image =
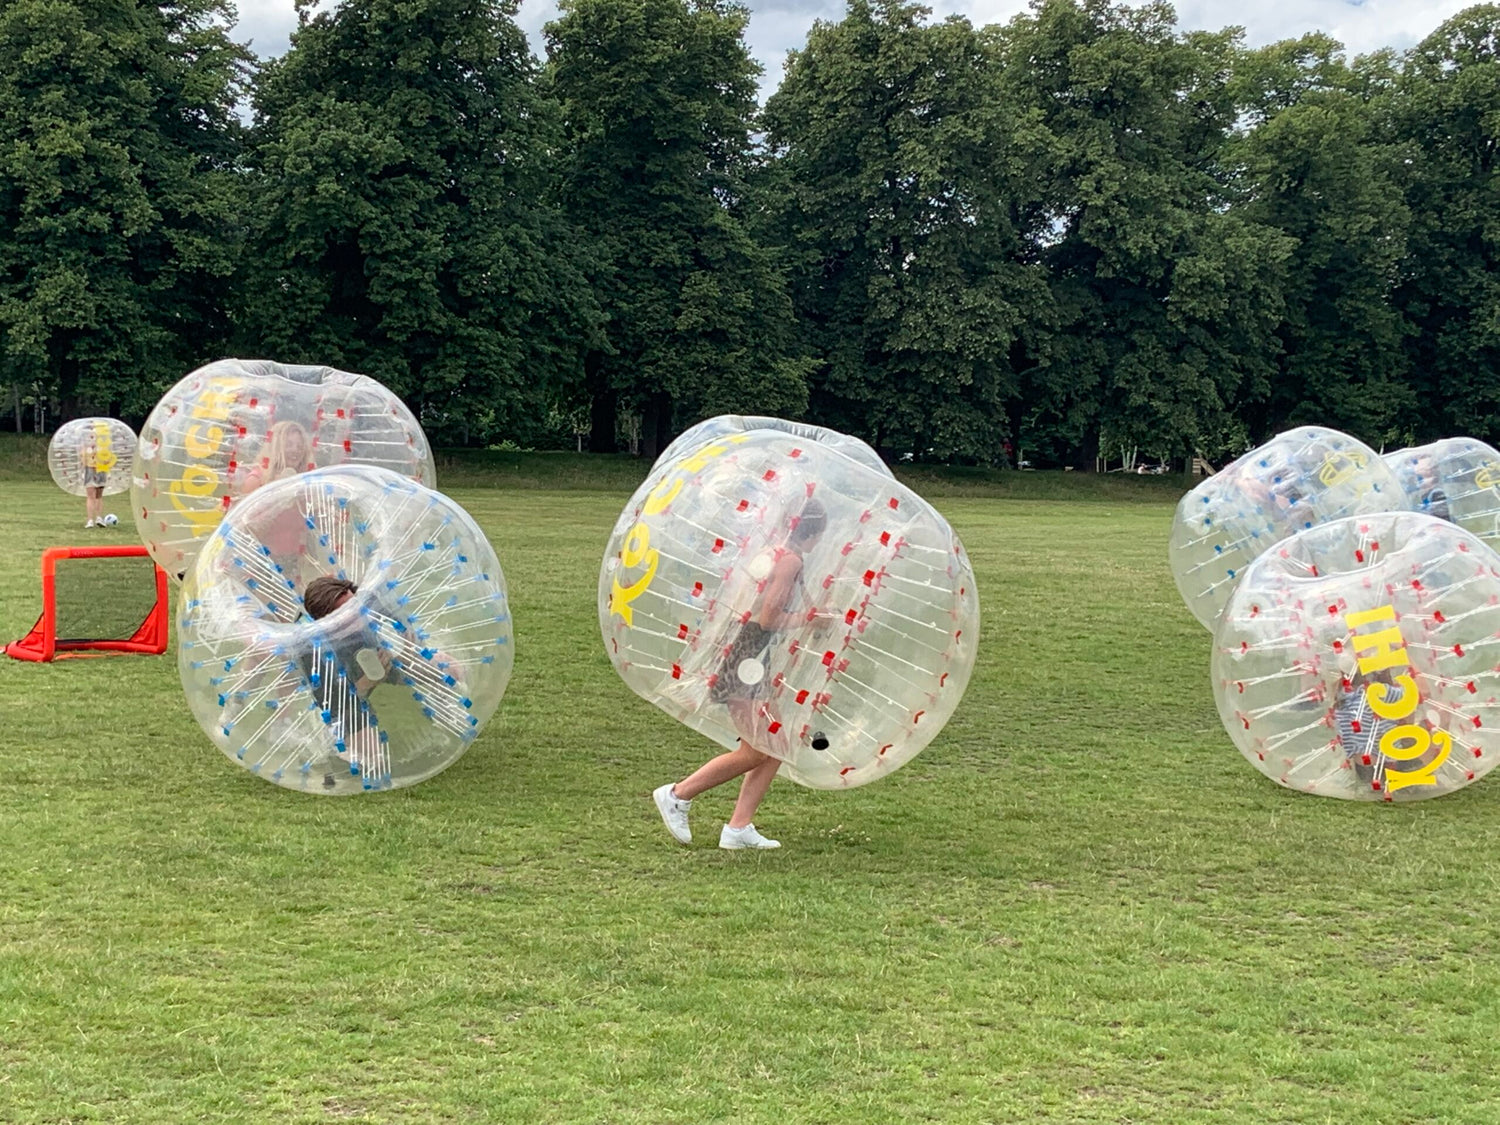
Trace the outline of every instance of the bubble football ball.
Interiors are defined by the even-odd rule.
[[[1500,757],[1500,559],[1472,534],[1453,524],[1417,513],[1386,513],[1336,520],[1291,537],[1253,563],[1229,601],[1216,633],[1212,672],[1219,712],[1236,745],[1252,764],[1281,785],[1322,795],[1365,800],[1413,800],[1450,793],[1489,771]]]
[[[105,496],[117,494],[129,489],[136,450],[136,435],[125,423],[115,419],[93,417],[73,420],[60,427],[51,440],[48,450],[48,467],[54,482],[68,494],[85,497],[87,487],[103,486]]]
[[[211,534],[183,585],[179,618],[179,670],[192,712],[211,738],[230,758],[275,784],[316,793],[344,794],[414,785],[447,767],[464,753],[501,701],[512,667],[511,625],[504,578],[494,550],[469,516],[455,502],[386,469],[352,466],[320,470],[269,483],[235,506]],[[359,590],[333,612],[313,621],[304,610],[302,595],[311,581],[322,575],[348,578]]]
[[[610,539],[599,578],[599,615],[606,648],[617,670],[634,692],[728,749],[741,739],[782,761],[782,774],[813,788],[853,787],[887,775],[925,747],[953,714],[969,679],[978,638],[978,605],[971,566],[955,533],[930,505],[866,459],[840,450],[855,439],[777,421],[717,419],[706,443],[671,447],[627,505]]]
[[[141,434],[131,499],[140,536],[158,565],[179,578],[232,503],[271,482],[312,468],[346,464],[366,464],[388,469],[427,487],[435,487],[435,470],[426,437],[413,415],[391,391],[369,377],[323,367],[228,359],[199,368],[172,387],[153,410]]]
[[[1373,450],[1348,435],[1327,428],[1304,427],[1283,433],[1240,458],[1184,495],[1177,507],[1169,548],[1171,568],[1179,591],[1193,615],[1211,631],[1244,570],[1261,553],[1292,534],[1344,516],[1410,508],[1405,495],[1387,466]]]
[[[1456,523],[1478,536],[1492,547],[1500,546],[1500,451],[1476,439],[1460,437],[1441,440],[1424,446],[1404,449],[1384,455],[1384,459],[1405,491],[1411,506],[1417,511]]]

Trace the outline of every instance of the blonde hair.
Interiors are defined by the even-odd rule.
[[[266,471],[271,479],[276,479],[285,474],[296,474],[306,470],[311,451],[311,444],[306,431],[300,424],[294,421],[283,421],[273,424],[266,448]],[[287,463],[287,447],[289,436],[294,432],[302,438],[303,460],[295,465]]]

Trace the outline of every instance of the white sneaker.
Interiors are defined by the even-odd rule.
[[[655,789],[652,795],[665,825],[673,837],[681,843],[688,844],[692,841],[688,818],[691,801],[677,799],[673,793],[673,784],[669,783]]]
[[[760,834],[752,824],[739,828],[732,828],[726,823],[721,832],[719,847],[726,850],[747,849],[775,849],[781,846],[779,841],[769,839]]]
[[[85,529],[90,529],[95,527],[95,521],[92,519],[88,519],[84,526]]]

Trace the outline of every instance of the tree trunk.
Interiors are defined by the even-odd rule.
[[[588,447],[591,452],[602,453],[615,453],[618,448],[616,435],[617,413],[617,396],[615,390],[609,386],[603,367],[603,354],[591,351],[585,358],[585,386],[590,396],[590,429]]]
[[[15,431],[18,435],[23,432],[22,427],[22,407],[20,389],[20,384],[17,382],[11,384],[12,390],[15,427]]]
[[[1096,472],[1099,451],[1100,437],[1097,430],[1090,430],[1074,452],[1074,467],[1076,471],[1087,472]]]
[[[78,392],[82,375],[81,365],[73,355],[71,334],[58,332],[53,335],[50,351],[58,378],[58,393],[59,419],[64,421],[81,416]]]
[[[663,392],[658,392],[649,398],[643,410],[641,433],[641,455],[653,463],[671,439],[672,403],[670,396]]]

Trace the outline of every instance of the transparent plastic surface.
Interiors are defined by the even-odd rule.
[[[1211,672],[1220,716],[1237,747],[1256,768],[1283,786],[1326,796],[1370,800],[1416,800],[1450,793],[1490,771],[1500,755],[1500,558],[1472,534],[1453,524],[1417,513],[1386,513],[1341,519],[1292,536],[1252,564],[1231,598],[1217,629]]]
[[[806,442],[813,442],[838,452],[886,477],[893,476],[876,451],[861,439],[824,427],[765,416],[720,415],[703,421],[683,432],[659,456],[653,467],[653,473],[679,461],[686,452],[732,435],[760,431],[779,432]]]
[[[170,389],[151,413],[140,436],[131,499],[139,535],[158,564],[179,580],[232,503],[269,483],[316,467],[362,463],[388,469],[427,487],[436,487],[436,474],[427,440],[415,417],[393,393],[371,378],[326,367],[285,365],[267,361],[226,359],[198,368]]]
[[[978,639],[979,611],[972,570],[959,538],[936,510],[863,456],[849,456],[843,444],[786,424],[749,429],[712,420],[698,429],[706,441],[674,444],[625,508],[607,546],[599,581],[599,622],[611,661],[633,691],[725,748],[741,739],[781,760],[783,775],[812,788],[861,786],[891,772],[924,748],[952,715],[969,680]]]
[[[1178,503],[1168,553],[1177,587],[1192,614],[1211,631],[1245,569],[1265,550],[1295,533],[1350,515],[1410,509],[1406,496],[1388,466],[1370,447],[1341,432],[1321,427],[1303,427],[1283,433],[1251,451],[1193,489]]]
[[[1477,439],[1457,437],[1385,454],[1384,459],[1397,478],[1414,510],[1456,523],[1478,536],[1493,548],[1500,545],[1500,451]]]
[[[104,495],[118,494],[130,488],[137,441],[134,431],[124,422],[111,418],[91,417],[71,420],[56,431],[48,446],[48,467],[53,480],[64,491],[79,497],[85,496],[87,487],[103,487]]]
[[[212,739],[231,759],[269,781],[290,788],[337,795],[412,785],[444,769],[465,752],[500,702],[512,669],[512,632],[504,578],[494,550],[466,512],[450,499],[387,470],[352,465],[316,471],[272,482],[234,506],[199,553],[183,587],[178,617],[180,674],[192,712]],[[315,621],[306,613],[302,594],[322,575],[346,579],[358,586],[343,603]]]

